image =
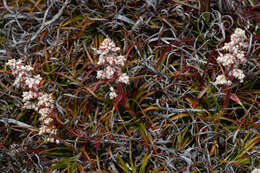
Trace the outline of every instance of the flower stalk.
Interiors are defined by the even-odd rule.
[[[24,65],[21,60],[10,59],[6,64],[11,70],[13,75],[16,77],[13,85],[18,88],[22,88],[23,90],[23,95],[22,93],[23,99],[23,104],[24,102],[23,108],[27,109],[31,109],[34,110],[40,114],[40,118],[39,119],[42,123],[40,128],[39,131],[39,135],[42,135],[47,134],[48,136],[46,139],[47,142],[55,143],[59,143],[59,140],[58,140],[53,137],[57,135],[57,128],[54,124],[54,120],[52,116],[55,112],[54,100],[52,99],[52,95],[50,94],[45,93],[41,91],[42,81],[43,81],[41,76],[39,75],[32,75],[33,68],[29,65]]]
[[[97,49],[94,48],[94,52],[99,55],[99,59],[97,64],[103,67],[103,70],[98,70],[97,73],[97,79],[101,79],[107,82],[114,82],[118,84],[120,83],[129,84],[129,76],[125,73],[123,73],[121,69],[125,64],[126,59],[125,56],[120,55],[119,56],[117,52],[121,49],[118,46],[117,48],[115,44],[110,38],[106,38],[101,44],[99,48]],[[110,87],[110,94],[109,92],[110,99],[113,99],[117,97],[117,95],[113,87]]]

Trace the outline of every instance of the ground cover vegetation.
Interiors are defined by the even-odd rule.
[[[184,172],[236,173],[250,172],[260,165],[260,57],[260,4],[255,0],[1,0],[0,5],[0,158],[0,172],[51,172],[55,173],[70,172],[95,172],[132,173],[159,172],[163,173]]]

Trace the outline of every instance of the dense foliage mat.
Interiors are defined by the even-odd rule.
[[[260,62],[260,4],[255,0],[1,0],[0,5],[0,154],[0,172],[124,172],[129,173],[162,172],[229,172],[250,172],[260,165]],[[32,67],[30,77],[40,75],[41,82],[37,83],[41,97],[46,92],[51,97],[53,108],[49,121],[56,130],[52,137],[42,131],[43,119],[39,109],[30,109],[24,106],[24,92],[34,91],[31,86],[17,87],[17,77],[6,63],[12,59],[20,60],[27,67]],[[246,60],[241,64],[235,64],[244,75],[240,81],[231,76],[224,60],[219,58],[225,45],[233,40],[231,36],[239,27],[245,35],[246,45],[243,51]],[[117,48],[113,49],[118,52],[106,52],[103,41],[109,37]],[[119,57],[115,72],[111,72],[114,61],[102,60],[106,54]],[[228,76],[232,82],[216,82],[218,75]],[[103,75],[102,69],[109,69],[112,74]],[[39,98],[35,94],[34,103]]]

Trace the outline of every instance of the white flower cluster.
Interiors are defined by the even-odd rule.
[[[117,95],[113,87],[110,87],[110,91],[111,91],[109,95],[111,100],[112,99],[113,99],[117,97]]]
[[[246,35],[244,30],[237,28],[233,34],[231,36],[231,40],[229,43],[225,43],[225,45],[220,49],[225,52],[224,54],[220,53],[220,55],[217,59],[217,61],[230,71],[226,76],[222,75],[218,76],[215,83],[218,84],[226,85],[230,85],[233,83],[230,81],[235,78],[239,80],[243,83],[245,76],[242,70],[238,69],[238,64],[243,64],[247,61],[245,57],[246,52],[245,51],[248,46],[248,39]],[[230,80],[227,80],[227,78],[230,79]]]
[[[233,83],[231,81],[226,79],[225,75],[220,75],[218,76],[217,76],[215,84],[219,85],[217,84],[224,85],[229,85],[229,86]]]
[[[233,69],[229,74],[230,76],[234,76],[233,77],[238,79],[239,80],[241,81],[239,82],[243,82],[243,81],[245,77],[245,76],[242,70],[235,68],[237,69]]]
[[[98,79],[111,80],[121,83],[129,84],[129,77],[126,73],[122,73],[121,68],[125,65],[125,61],[126,61],[125,57],[121,55],[118,56],[117,53],[120,49],[118,46],[117,48],[115,44],[110,38],[106,38],[101,44],[102,45],[98,48],[100,49],[94,49],[95,53],[99,55],[99,60],[97,64],[99,65],[103,65],[104,66],[104,70],[101,70],[97,71],[97,77]]]
[[[40,75],[32,75],[31,72],[33,69],[32,67],[28,65],[24,65],[21,60],[10,59],[6,64],[12,70],[12,74],[16,77],[14,84],[16,87],[20,87],[28,91],[24,91],[22,97],[23,95],[24,108],[28,109],[32,109],[36,111],[41,115],[39,119],[42,123],[43,121],[41,128],[40,126],[39,135],[47,134],[51,136],[53,136],[57,134],[57,129],[53,122],[54,121],[52,117],[50,115],[53,113],[54,109],[54,101],[52,98],[51,94],[48,94],[40,91],[42,79]],[[54,139],[54,137],[48,137],[47,140],[49,142],[54,142],[59,143],[59,140]]]
[[[229,66],[234,64],[236,65],[241,64],[247,62],[246,58],[245,57],[245,51],[248,46],[248,39],[245,33],[245,31],[239,28],[237,28],[233,34],[231,36],[231,40],[229,43],[225,43],[225,45],[220,49],[227,52],[226,53],[225,55],[221,54],[220,55],[217,60],[224,66]]]

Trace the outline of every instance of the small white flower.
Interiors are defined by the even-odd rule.
[[[225,43],[224,46],[219,50],[227,50],[231,49],[231,45],[230,47],[231,44],[229,43]]]
[[[113,92],[114,90],[114,88],[113,87],[108,88],[111,89],[109,90]]]
[[[97,77],[95,78],[99,79],[103,79],[104,77],[104,71],[103,70],[99,70],[98,72],[97,70]]]
[[[96,50],[94,49],[96,54],[105,55],[105,54],[117,52],[117,51],[121,49],[118,47],[117,48],[115,44],[110,38],[106,38],[101,44],[98,50]]]
[[[100,49],[95,50],[95,54],[99,54],[97,55],[103,56],[109,53],[109,50],[108,49],[104,49],[98,48]]]
[[[121,50],[120,49],[119,47],[118,47],[112,47],[112,51],[116,52]]]
[[[122,66],[124,66],[125,62],[125,56],[119,55],[121,56],[117,56],[115,59],[115,64]]]
[[[28,89],[33,89],[37,91],[39,89],[39,85],[42,79],[40,76],[41,75],[37,75],[32,78],[27,78],[27,80],[25,82],[28,87],[30,88]]]
[[[6,63],[7,66],[14,67],[16,63],[16,60],[15,59],[11,59],[7,61],[9,62]]]
[[[229,76],[230,75],[240,80],[240,82],[243,82],[243,80],[245,77],[245,76],[242,70],[238,69],[234,69],[230,72]]]
[[[39,121],[45,122],[44,121],[48,116],[48,114],[41,114],[41,117],[40,115]]]
[[[37,95],[36,93],[32,91],[27,91],[29,92],[23,92],[23,102],[25,102],[35,98]]]
[[[109,93],[110,99],[113,99],[117,97],[117,95],[113,87],[110,87],[110,91],[112,92]]]
[[[25,66],[21,66],[25,68],[21,70],[23,70],[29,72],[34,70],[33,67],[29,66],[31,65],[27,65]]]
[[[231,81],[226,79],[225,75],[220,75],[218,76],[217,77],[215,83],[216,85],[220,84],[221,85],[232,85],[232,82]]]
[[[51,109],[47,108],[41,108],[39,111],[40,116],[41,114],[40,121],[44,121],[47,117],[48,119],[48,117],[52,111]]]
[[[26,85],[30,88],[28,89],[32,89],[34,85],[34,79],[32,78],[27,78],[27,80],[25,81]]]
[[[245,32],[245,31],[239,28],[238,27],[232,35],[231,34],[231,39],[232,41],[243,42],[247,39]]]
[[[51,127],[46,126],[46,133],[51,134],[52,129],[51,128]]]
[[[46,133],[47,130],[47,126],[43,125],[42,125],[39,130],[39,135],[41,135],[45,133]]]
[[[129,84],[129,77],[126,73],[122,73],[119,77],[118,82],[123,82],[121,83]]]
[[[48,108],[43,108],[39,110],[39,113],[43,116],[48,116],[51,112],[52,111]]]
[[[105,69],[105,78],[107,79],[111,79],[113,76],[115,72],[114,68],[110,67],[112,66],[107,66]]]
[[[54,143],[55,139],[53,138],[47,138],[47,140],[45,141],[52,143]]]
[[[57,131],[56,127],[53,127],[52,134],[56,135],[57,133]]]
[[[106,38],[106,40],[105,38],[101,44],[102,47],[106,48],[107,47],[112,47],[110,46],[115,47],[115,45],[110,38]]]
[[[114,63],[114,58],[115,60],[114,56],[108,56],[107,55],[106,60],[109,65],[113,65]]]
[[[242,64],[247,62],[246,58],[245,57],[245,53],[243,52],[239,52],[241,53],[237,53],[236,56],[237,57],[239,62]]]
[[[221,54],[220,55],[217,59],[217,61],[223,65],[224,66],[228,66],[234,64],[235,60],[235,57],[231,54],[224,54],[226,55]]]
[[[35,104],[35,103],[27,101],[26,101],[23,106],[23,108],[28,109],[33,109],[37,111],[37,107],[38,108]]]
[[[103,49],[108,49],[113,51],[117,51],[118,49],[115,44],[110,38],[106,38],[106,40],[105,38],[101,44],[100,48]]]
[[[51,118],[46,118],[44,121],[45,124],[48,125],[54,120]]]
[[[44,94],[37,99],[39,99],[38,106],[52,107],[53,102],[54,104],[54,99],[53,101],[51,94],[45,94],[47,93]]]
[[[39,75],[35,75],[34,78],[36,84],[40,84],[41,80],[42,82],[42,77],[38,74]]]
[[[22,85],[22,82],[20,78],[16,78],[13,84],[13,85],[17,87],[17,88],[22,87],[21,83]]]
[[[103,65],[105,63],[105,59],[104,56],[100,55],[99,58],[99,60],[97,64],[99,65]]]

